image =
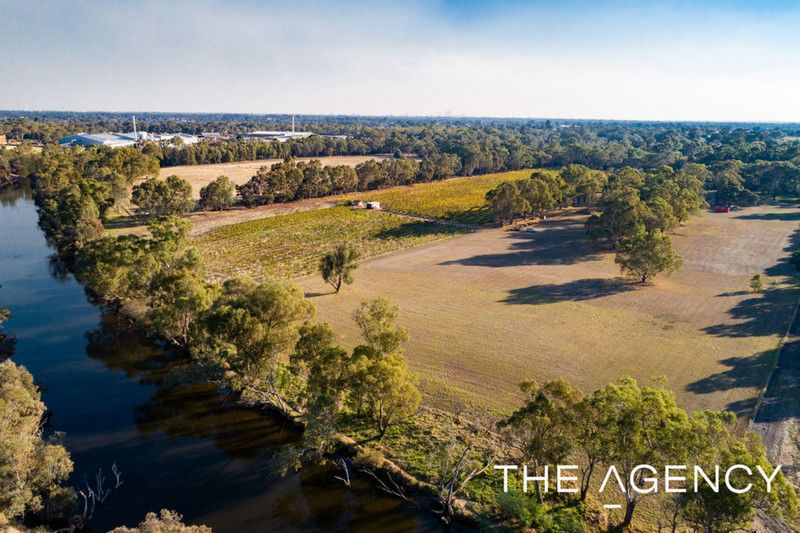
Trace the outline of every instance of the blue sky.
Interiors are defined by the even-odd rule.
[[[108,1],[0,1],[0,108],[85,110],[438,115],[651,119],[800,121],[800,1],[541,2],[525,1],[488,2],[445,0],[397,2],[195,1],[106,0]]]

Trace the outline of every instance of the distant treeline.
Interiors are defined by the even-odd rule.
[[[154,132],[177,131],[188,133],[217,132],[232,135],[231,139],[216,142],[206,141],[191,146],[153,145],[151,154],[164,166],[278,158],[391,153],[415,154],[420,160],[445,153],[459,157],[461,174],[467,175],[535,167],[559,168],[571,164],[581,164],[595,169],[614,170],[627,166],[651,170],[666,165],[677,168],[687,163],[713,164],[736,160],[749,164],[763,161],[800,163],[800,127],[789,125],[766,127],[754,125],[739,127],[722,124],[685,123],[649,123],[481,119],[342,117],[303,117],[299,128],[317,133],[347,135],[346,139],[317,136],[282,143],[246,141],[240,135],[256,129],[289,129],[289,116],[260,117],[252,115],[172,115],[144,114],[137,119],[140,129]],[[0,118],[0,131],[11,138],[51,142],[66,134],[81,131],[132,130],[130,116],[115,114],[48,114],[32,116]]]

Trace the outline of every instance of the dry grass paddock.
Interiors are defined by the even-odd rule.
[[[363,262],[355,274],[356,283],[334,296],[315,274],[297,280],[317,306],[320,319],[330,322],[346,344],[352,345],[359,339],[351,314],[361,300],[384,295],[401,306],[401,319],[411,333],[406,352],[428,398],[438,405],[480,405],[496,411],[506,411],[518,403],[517,383],[524,379],[545,380],[561,377],[588,391],[628,374],[641,380],[664,374],[683,406],[690,408],[725,408],[747,415],[774,362],[775,349],[786,328],[799,293],[794,286],[794,270],[785,260],[795,245],[800,209],[764,206],[723,214],[707,213],[674,232],[674,244],[686,264],[680,273],[644,286],[621,278],[612,254],[596,248],[585,236],[582,217],[555,218],[539,225],[533,233],[489,229],[399,251]],[[767,276],[767,288],[761,295],[748,292],[748,280],[759,270]]]
[[[199,198],[199,192],[201,188],[221,175],[226,175],[235,184],[239,185],[248,181],[263,166],[270,166],[281,161],[280,159],[268,159],[265,160],[212,164],[165,167],[160,170],[160,177],[165,178],[172,175],[176,175],[186,180],[191,184],[194,198]],[[367,155],[363,156],[334,156],[310,158],[297,158],[297,161],[309,161],[313,159],[319,159],[323,166],[345,165],[354,166],[366,161],[378,159],[385,159],[392,156],[386,155]]]

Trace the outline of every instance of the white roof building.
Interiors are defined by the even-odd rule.
[[[180,138],[184,144],[196,144],[199,140],[198,136],[179,133],[152,134],[145,132],[132,133],[106,133],[92,134],[82,133],[66,136],[60,139],[59,144],[62,146],[108,146],[112,148],[116,148],[135,145],[137,141],[144,141],[165,142],[170,141],[176,138]]]
[[[133,134],[126,134],[106,133],[94,134],[81,133],[67,136],[60,139],[59,144],[62,146],[96,146],[100,145],[114,148],[128,146],[132,146],[136,144],[136,139]]]
[[[285,142],[289,140],[305,138],[312,136],[314,132],[292,131],[265,131],[254,131],[245,135],[247,138],[252,139],[271,140],[281,142]]]

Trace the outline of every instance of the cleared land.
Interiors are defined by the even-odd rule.
[[[279,159],[262,160],[216,164],[192,165],[165,167],[160,170],[160,177],[165,178],[171,175],[176,175],[188,181],[192,186],[194,198],[199,198],[199,192],[201,188],[221,175],[227,175],[234,184],[242,184],[246,182],[263,166],[269,166],[282,160]],[[344,165],[355,166],[365,161],[390,158],[390,155],[367,155],[363,156],[336,156],[309,158],[297,158],[297,161],[308,161],[312,159],[319,159],[323,166]]]
[[[757,207],[727,214],[707,214],[675,232],[674,244],[686,263],[683,271],[671,278],[658,278],[654,284],[643,286],[621,279],[612,255],[597,249],[585,236],[582,217],[551,219],[531,233],[490,229],[389,254],[362,263],[356,274],[356,283],[334,296],[314,274],[298,280],[318,307],[320,319],[330,322],[350,346],[358,340],[351,314],[361,300],[386,295],[400,306],[411,339],[406,351],[428,397],[445,407],[462,401],[504,411],[518,403],[516,384],[523,379],[545,380],[562,377],[588,391],[628,374],[642,380],[664,374],[683,405],[690,408],[726,408],[747,416],[775,361],[775,349],[784,333],[800,292],[794,287],[794,269],[785,261],[796,240],[800,209],[785,207]],[[766,274],[769,286],[761,295],[748,292],[748,279],[759,270]]]
[[[485,224],[493,221],[491,214],[486,206],[485,194],[503,181],[511,181],[529,177],[532,169],[465,177],[453,178],[441,181],[352,194],[345,197],[349,199],[357,199],[381,202],[386,210],[418,216],[439,219],[466,224]]]
[[[312,210],[229,225],[215,229],[193,241],[200,253],[210,275],[217,278],[224,278],[245,275],[261,281],[271,276],[291,277],[316,271],[320,256],[334,245],[345,242],[353,244],[365,258],[463,233],[461,229],[432,222],[414,220],[393,214],[340,207]]]

